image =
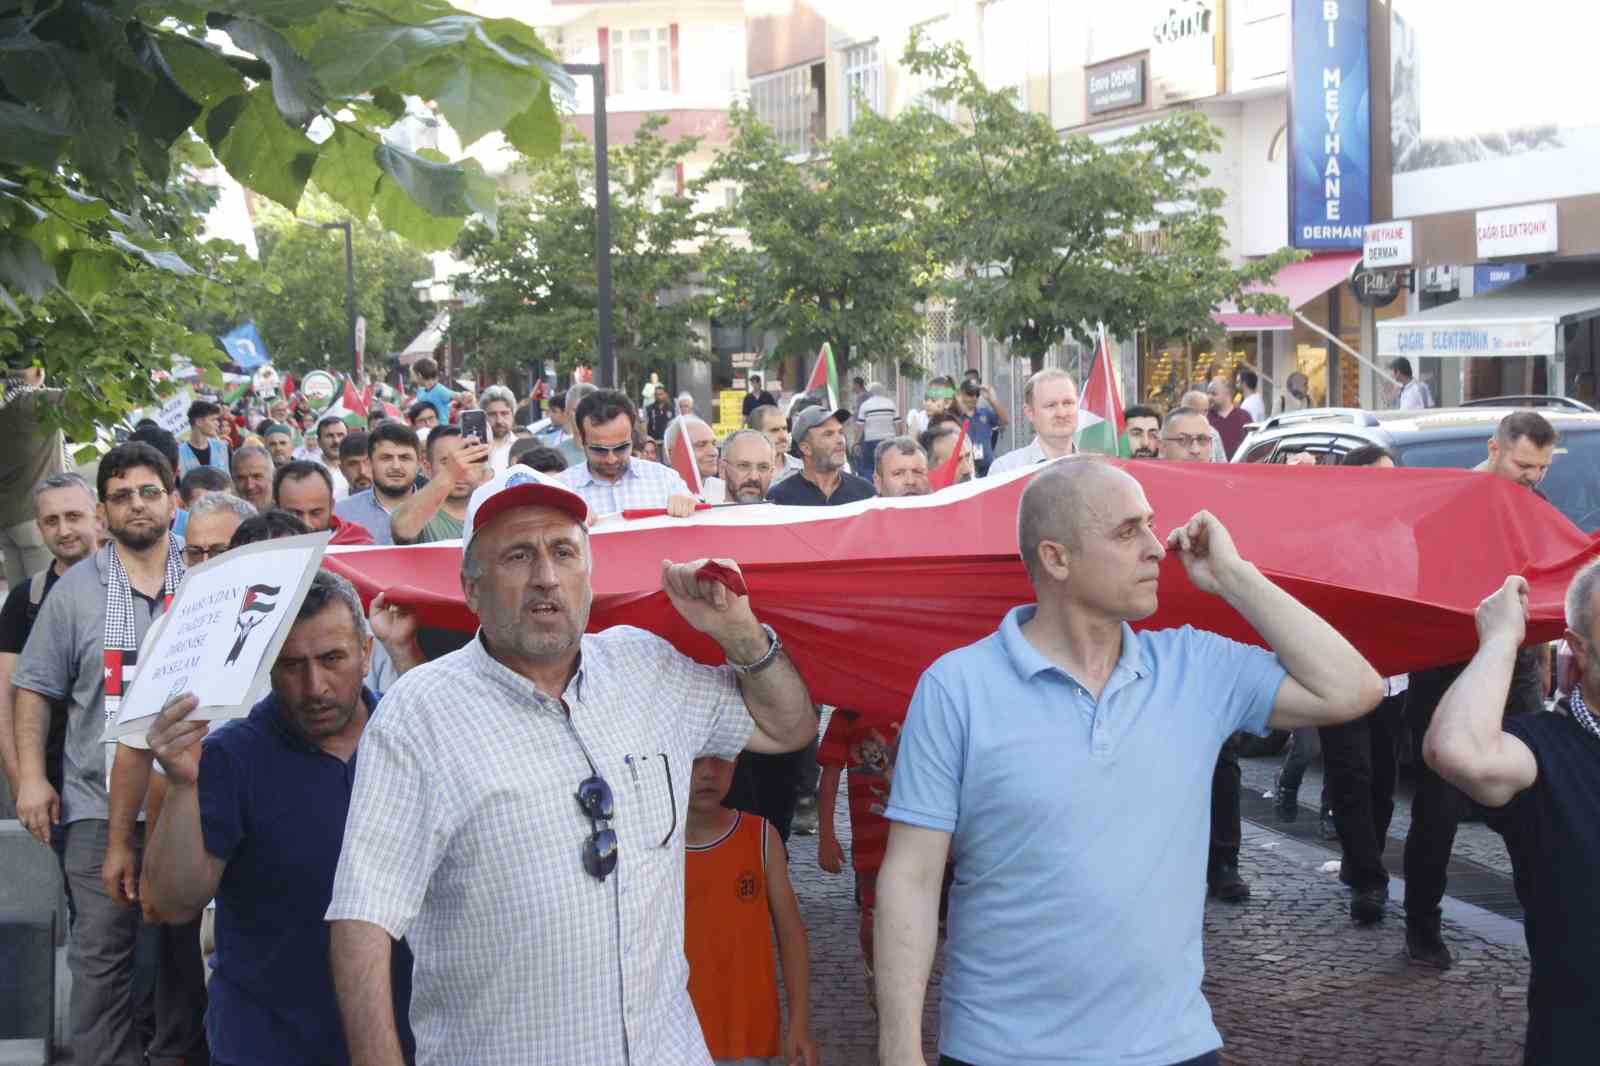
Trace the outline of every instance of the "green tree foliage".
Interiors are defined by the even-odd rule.
[[[902,60],[911,71],[935,79],[931,100],[958,107],[966,121],[952,123],[919,108],[901,117],[931,157],[931,190],[939,208],[926,214],[927,238],[938,260],[955,266],[938,284],[960,316],[1039,365],[1045,352],[1069,335],[1092,336],[1100,322],[1114,335],[1129,337],[1142,330],[1162,339],[1203,335],[1216,330],[1211,311],[1227,300],[1259,313],[1283,310],[1281,298],[1245,290],[1268,280],[1297,254],[1287,249],[1235,269],[1227,257],[1222,191],[1208,186],[1203,157],[1220,146],[1220,133],[1199,113],[1185,112],[1145,125],[1106,145],[1080,135],[1059,136],[1044,116],[1021,109],[1012,90],[987,90],[960,45],[930,48],[914,37]]]
[[[593,364],[598,343],[593,146],[573,135],[555,157],[524,163],[513,175],[527,190],[505,197],[496,228],[471,222],[459,241],[458,254],[474,268],[466,282],[476,301],[452,316],[451,332],[482,368],[519,369],[546,359],[564,370]],[[695,248],[702,221],[690,196],[677,193],[674,170],[698,146],[695,138],[668,143],[659,133],[666,120],[658,115],[644,122],[630,144],[611,147],[608,154],[613,288],[613,335],[619,375],[646,374],[679,360],[708,357],[704,340],[693,327],[708,314],[708,300],[690,290],[702,260]]]
[[[739,200],[716,219],[723,238],[712,248],[710,277],[715,290],[719,315],[775,332],[780,339],[772,357],[813,352],[828,340],[840,365],[891,358],[914,370],[914,343],[923,329],[914,305],[926,295],[931,266],[922,222],[930,157],[917,144],[918,131],[906,123],[891,123],[865,111],[848,136],[831,140],[803,166],[788,162],[785,149],[750,110],[736,107],[730,117],[734,138],[710,172],[707,180],[731,180],[740,186]]]
[[[310,180],[358,219],[375,210],[383,226],[428,247],[448,247],[469,212],[495,218],[495,186],[476,164],[383,142],[383,132],[406,112],[406,97],[429,100],[467,143],[500,129],[514,147],[531,155],[553,151],[559,133],[550,90],[572,84],[530,28],[516,20],[479,18],[438,0],[147,0],[0,0],[0,332],[0,354],[8,363],[37,362],[56,380],[82,381],[100,366],[68,361],[86,347],[109,352],[140,346],[118,382],[89,382],[89,393],[61,410],[76,432],[84,419],[106,422],[158,397],[161,387],[143,369],[166,369],[179,353],[205,365],[215,360],[210,339],[190,333],[185,316],[213,303],[212,288],[229,283],[224,254],[199,256],[182,241],[197,224],[192,216],[165,227],[154,209],[179,166],[217,161],[241,183],[293,211]],[[45,343],[78,316],[100,340],[94,347]],[[109,309],[142,300],[143,311],[123,319]],[[206,38],[224,33],[234,47],[225,50]]]
[[[305,226],[280,208],[269,208],[257,214],[256,231],[263,270],[278,292],[246,309],[246,317],[254,319],[278,369],[300,375],[310,369],[328,366],[339,372],[351,372],[345,299],[345,258],[342,232]],[[356,313],[366,318],[366,367],[382,371],[384,356],[408,344],[425,326],[434,311],[416,300],[413,282],[430,278],[432,267],[426,255],[370,218],[353,226]],[[304,200],[298,217],[318,223],[342,220],[343,213],[331,200],[312,191]]]

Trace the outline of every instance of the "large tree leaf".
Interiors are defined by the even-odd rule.
[[[88,301],[116,286],[120,280],[124,269],[120,256],[112,252],[89,249],[73,252],[67,257],[64,274],[67,291],[81,301]]]
[[[317,187],[348,210],[354,219],[365,219],[371,210],[378,182],[382,173],[374,157],[375,147],[371,141],[343,125],[339,125],[332,136],[322,144],[317,162],[312,172],[312,179]]]
[[[123,81],[130,81],[119,95],[119,100],[139,138],[149,142],[163,154],[187,131],[204,108],[186,92],[150,35],[141,28],[124,37],[131,40],[129,54],[144,76]]]
[[[221,27],[239,47],[258,56],[269,64],[272,70],[271,86],[274,100],[282,116],[294,126],[304,128],[322,108],[323,93],[309,65],[276,30],[262,22],[248,18],[235,18],[224,21]]]
[[[393,145],[386,144],[376,149],[376,161],[387,177],[407,193],[428,213],[443,217],[458,217],[474,212],[484,215],[492,227],[496,221],[495,187],[474,159],[453,163],[412,153]]]
[[[211,142],[219,160],[234,178],[247,187],[294,210],[317,159],[318,149],[304,134],[288,125],[277,109],[270,86],[258,86],[245,96],[220,144]],[[226,101],[223,108],[234,102]]]
[[[393,177],[385,175],[379,183],[375,204],[379,219],[387,228],[418,247],[430,251],[441,250],[451,247],[465,222],[465,216],[443,217],[425,210]]]
[[[110,181],[120,178],[116,161],[126,142],[127,130],[116,115],[115,78],[97,67],[86,54],[23,32],[0,38],[0,80],[13,98],[32,104],[71,134],[69,148],[74,162],[96,179]]]
[[[499,129],[528,107],[529,76],[499,63],[476,57],[465,59],[452,54],[435,57],[410,74],[410,83],[418,94],[434,102],[460,137],[464,146],[472,144],[490,132]]]
[[[244,90],[243,78],[223,57],[218,50],[209,45],[181,36],[169,36],[162,43],[162,53],[178,81],[192,99],[208,107]]]
[[[33,242],[14,235],[0,233],[0,285],[22,293],[35,301],[40,300],[57,284],[55,273]]]
[[[120,232],[112,231],[108,237],[114,246],[137,257],[150,266],[181,276],[191,276],[198,273],[176,253],[165,251],[156,251],[145,248],[136,243]]]
[[[561,139],[561,122],[554,108],[551,87],[547,84],[535,92],[532,104],[503,127],[504,135],[511,146],[531,158],[547,157],[559,150]]]
[[[419,25],[389,25],[332,34],[322,38],[310,51],[308,58],[324,88],[331,96],[353,96],[390,82],[397,76],[418,66],[441,51],[455,49],[471,36],[478,19],[463,15],[438,19]]]
[[[69,136],[65,125],[47,115],[24,105],[4,101],[0,101],[0,162],[28,165],[49,169],[59,160],[69,144]]]

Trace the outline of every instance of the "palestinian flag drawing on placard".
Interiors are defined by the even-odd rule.
[[[230,666],[240,657],[252,631],[278,607],[275,601],[282,587],[257,584],[248,587],[242,601],[236,621],[238,635],[224,663],[225,667]]]

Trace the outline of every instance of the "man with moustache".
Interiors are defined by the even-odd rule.
[[[183,720],[198,704],[193,694],[180,694],[168,702],[147,736],[165,774],[168,792],[144,859],[150,905],[169,920],[190,921],[216,900],[216,970],[210,985],[206,1027],[213,1061],[239,1066],[348,1062],[328,964],[328,926],[323,920],[331,895],[349,805],[358,746],[378,700],[363,683],[374,645],[355,590],[345,579],[319,569],[271,669],[272,690],[244,719],[209,735],[207,723]],[[407,1044],[410,956],[402,944],[394,953],[391,977],[402,1047]]]
[[[22,825],[43,844],[57,825],[64,826],[66,871],[78,915],[67,955],[73,978],[68,1030],[74,1061],[109,1066],[140,1066],[146,1054],[135,1031],[131,993],[134,948],[141,912],[110,897],[102,883],[101,866],[108,847],[107,749],[102,735],[136,669],[138,648],[156,617],[163,613],[185,572],[180,543],[170,531],[175,476],[165,457],[146,444],[131,442],[107,451],[97,470],[98,511],[111,542],[63,575],[39,614],[14,674],[19,780],[16,808]],[[173,1004],[157,1018],[166,1041],[148,1049],[153,1061],[182,1060],[204,1045],[199,1023],[202,1000]],[[68,703],[62,791],[50,785],[44,758],[52,701]],[[135,848],[142,846],[142,832],[135,830]]]
[[[953,484],[962,484],[973,480],[978,474],[975,458],[977,450],[970,438],[963,439],[961,424],[953,419],[946,421],[935,421],[931,427],[920,436],[919,443],[927,452],[930,469],[938,469],[949,461],[959,441],[961,449],[961,456]]]
[[[773,445],[767,436],[753,429],[744,429],[731,434],[723,444],[720,462],[720,472],[732,502],[743,504],[763,503],[774,478],[775,457]]]
[[[571,416],[581,450],[576,463],[558,476],[561,481],[585,500],[596,515],[612,515],[624,510],[665,508],[672,516],[685,517],[693,513],[697,502],[679,474],[667,464],[633,460],[633,448],[637,414],[632,402],[623,392],[611,389],[598,390],[590,386]],[[587,386],[578,385],[569,390],[569,408],[572,394]]]
[[[1046,368],[1030,376],[1024,387],[1024,413],[1035,430],[1035,437],[1028,445],[1013,450],[994,460],[985,476],[1030,466],[1073,453],[1078,411],[1078,390],[1070,375],[1058,368]]]
[[[803,467],[798,474],[774,485],[768,494],[769,501],[781,504],[816,506],[836,506],[869,498],[875,494],[871,483],[846,471],[847,444],[844,426],[851,416],[845,409],[830,411],[823,407],[809,407],[794,417],[792,450],[803,460]]]
[[[804,467],[803,461],[791,453],[791,436],[788,420],[777,406],[764,404],[754,408],[748,417],[749,427],[766,436],[772,444],[778,465],[773,478],[773,484],[783,481]]]
[[[355,431],[347,434],[340,443],[338,469],[345,482],[345,494],[339,497],[340,502],[349,496],[370,489],[372,480],[368,446],[368,434],[364,431]]]
[[[275,467],[280,467],[295,459],[295,449],[293,432],[287,424],[280,422],[275,422],[261,428],[260,434]]]
[[[237,494],[258,511],[270,510],[273,504],[272,487],[275,468],[270,454],[261,447],[246,446],[237,450],[232,457],[232,481]]]
[[[420,1066],[459,1062],[466,1047],[474,1060],[503,1064],[589,1062],[710,1064],[689,997],[683,945],[684,835],[690,768],[699,755],[730,757],[743,748],[773,752],[800,748],[816,730],[810,697],[772,630],[758,622],[746,598],[699,574],[704,561],[662,564],[662,588],[685,622],[722,646],[727,666],[699,666],[652,634],[623,626],[587,635],[592,598],[588,503],[562,481],[519,466],[477,488],[463,530],[462,588],[482,627],[468,646],[407,672],[364,731],[329,913],[333,977],[352,1061],[377,1066],[402,1063],[388,974],[395,939],[405,937],[418,958],[411,1015]],[[650,678],[653,699],[638,699],[638,678]]]
[[[897,436],[881,442],[876,449],[874,484],[878,496],[888,498],[926,495],[930,493],[928,457],[919,444],[909,436]]]
[[[461,536],[468,501],[473,490],[493,476],[488,463],[490,445],[463,436],[458,426],[443,425],[430,432],[426,449],[427,467],[430,481],[399,505],[391,515],[391,532],[395,544],[416,544],[455,539]]]

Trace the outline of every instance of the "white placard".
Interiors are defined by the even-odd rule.
[[[1364,229],[1363,262],[1365,267],[1373,269],[1407,266],[1413,263],[1413,233],[1412,222],[1407,220],[1370,224]]]
[[[1557,209],[1554,203],[1547,202],[1501,209],[1480,211],[1476,214],[1477,253],[1480,260],[1507,256],[1552,253],[1557,250]]]
[[[245,716],[271,685],[269,673],[309,587],[332,534],[323,532],[262,542],[238,548],[189,571],[158,624],[162,627],[141,652],[139,670],[122,700],[115,721],[108,724],[106,740],[147,732],[163,705],[174,696],[192,691],[201,703],[190,719],[218,720]]]

